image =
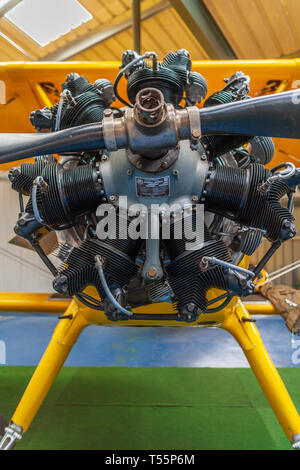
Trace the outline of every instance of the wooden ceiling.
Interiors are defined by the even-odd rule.
[[[163,58],[169,51],[184,48],[188,50],[193,58],[201,60],[209,58],[207,54],[173,8],[167,8],[156,15],[142,22],[141,35],[141,52],[152,50],[156,51],[160,58]],[[133,49],[133,38],[132,27],[84,52],[72,57],[71,60],[120,60],[123,51],[127,49]],[[86,0],[86,4],[90,1]]]
[[[217,26],[222,32],[225,39],[238,59],[262,59],[286,57],[297,57],[300,53],[300,0],[202,0]],[[79,44],[85,38],[111,30],[131,20],[131,0],[81,0],[82,5],[93,15],[92,19],[47,45],[42,47],[20,30],[3,15],[0,19],[0,61],[28,61],[45,60],[73,43]],[[189,26],[174,7],[174,1],[146,0],[141,0],[141,11],[145,12],[158,5],[163,5],[158,13],[142,21],[141,34],[142,52],[155,49],[161,58],[169,51],[184,48],[189,50],[194,60],[203,60],[211,58],[199,39],[190,31]],[[133,47],[133,30],[129,27],[95,45],[75,54],[66,60],[108,60],[112,61],[119,60],[123,51]]]
[[[204,1],[224,35],[234,50],[239,59],[258,59],[279,58],[299,54],[300,50],[300,31],[299,27],[300,13],[300,0],[225,0],[204,0]]]

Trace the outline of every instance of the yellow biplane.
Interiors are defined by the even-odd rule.
[[[250,314],[272,314],[276,313],[272,305],[264,302],[260,305],[243,302],[236,295],[222,308],[223,299],[214,303],[215,311],[190,323],[178,322],[173,319],[174,309],[168,301],[134,308],[133,313],[151,314],[151,319],[136,320],[132,319],[116,321],[109,320],[103,311],[92,309],[75,297],[72,301],[63,298],[54,302],[45,294],[0,293],[0,311],[42,311],[55,314],[59,312],[62,316],[50,342],[12,418],[1,445],[2,448],[10,448],[27,430],[39,409],[69,353],[84,328],[90,324],[105,325],[144,326],[203,327],[216,326],[226,330],[234,337],[242,349],[259,383],[287,437],[296,449],[300,444],[300,417],[283,383],[264,346],[258,331]],[[114,81],[119,71],[119,63],[97,62],[69,62],[65,63],[0,63],[0,133],[20,133],[34,132],[28,118],[33,109],[51,107],[60,101],[61,85],[70,72],[85,76],[91,83],[101,77]],[[241,61],[211,61],[193,62],[193,70],[205,75],[208,85],[208,95],[221,88],[224,77],[228,77],[240,70],[251,77],[251,98],[259,97],[294,90],[300,87],[300,60],[294,59],[285,60]],[[275,138],[276,153],[271,165],[273,167],[287,161],[298,164],[300,145],[298,140],[292,139]],[[224,291],[212,288],[207,294],[208,301],[218,298]],[[90,297],[100,299],[95,287],[88,287],[84,292]],[[248,269],[249,257],[245,256],[238,265],[243,269]],[[17,163],[0,164],[0,170],[7,171]],[[120,94],[126,95],[125,80],[120,83]],[[155,320],[155,315],[167,317],[165,321]],[[121,105],[117,101],[115,106]]]

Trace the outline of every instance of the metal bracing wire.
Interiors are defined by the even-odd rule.
[[[5,248],[0,246],[0,254],[1,254],[21,265],[28,268],[29,267],[36,270],[40,273],[42,273],[48,276],[46,277],[52,278],[52,276],[49,271],[46,270],[41,267],[38,266],[31,262],[26,259],[24,259],[17,255],[9,251]]]

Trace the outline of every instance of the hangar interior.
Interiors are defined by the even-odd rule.
[[[92,325],[83,332],[24,439],[16,446],[20,449],[291,449],[290,445],[254,376],[238,344],[226,331],[215,328],[200,328],[97,326]],[[100,78],[114,80],[118,74],[123,51],[134,50],[140,54],[155,50],[160,61],[171,51],[187,49],[192,60],[192,70],[201,73],[207,80],[208,96],[224,87],[224,80],[239,70],[250,76],[250,96],[256,98],[300,88],[300,2],[295,0],[69,0],[0,0],[0,133],[34,133],[29,117],[31,111],[59,103],[62,84],[70,72],[84,75],[91,83]],[[19,206],[19,199],[8,178],[10,169],[19,165],[15,162],[0,164],[0,360],[0,413],[10,418],[51,337],[64,308],[71,299],[57,297],[52,285],[53,276],[32,249],[25,248],[14,232]],[[256,297],[247,305],[254,314],[261,337],[298,410],[300,406],[299,384],[300,344],[298,337],[287,329],[284,320],[268,300]],[[294,196],[295,225],[298,234],[281,246],[265,267],[268,273],[274,273],[274,284],[300,289],[300,194],[298,190]],[[275,137],[275,157],[266,168],[288,161],[299,167],[299,140]],[[265,238],[249,262],[255,266],[271,246]],[[126,96],[125,78],[120,84],[121,96]],[[27,300],[29,304],[18,312],[18,303]],[[48,297],[53,299],[51,307],[42,304]],[[112,106],[122,105],[117,99]]]

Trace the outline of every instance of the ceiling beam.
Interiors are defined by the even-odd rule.
[[[133,25],[133,20],[131,15],[129,18],[109,28],[99,30],[95,32],[95,30],[81,38],[75,40],[61,47],[39,59],[41,61],[61,61],[66,60],[81,53],[114,36],[132,27]],[[162,0],[146,10],[142,10],[140,16],[141,20],[145,20],[157,14],[170,6],[169,2],[165,0]]]
[[[35,60],[34,59],[30,53],[25,50],[11,39],[11,38],[4,34],[4,33],[0,32],[0,36],[8,42],[25,56],[31,60]],[[9,0],[8,2],[3,5],[0,9],[0,19],[5,16],[5,14],[11,10],[23,1],[24,0]]]
[[[288,54],[284,54],[277,58],[280,59],[284,59],[295,58],[299,58],[300,56],[300,49],[297,50],[293,52]]]
[[[206,52],[210,58],[214,60],[219,59],[236,59],[237,57],[211,14],[202,0],[170,0],[170,3],[195,37],[201,46]]]
[[[23,1],[21,0],[9,0],[8,2],[3,5],[0,9],[0,18],[4,16],[7,12],[11,10],[20,3]]]

